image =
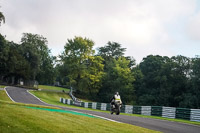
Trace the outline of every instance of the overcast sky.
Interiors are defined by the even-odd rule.
[[[20,42],[23,33],[33,33],[42,35],[47,38],[49,47],[51,50],[53,55],[59,55],[64,49],[67,39],[71,39],[77,36],[87,37],[95,42],[95,48],[106,45],[108,41],[113,41],[122,44],[122,48],[127,48],[126,55],[134,57],[138,64],[145,57],[151,54],[171,57],[172,56],[181,55],[189,57],[195,57],[195,55],[200,55],[200,0],[0,0],[0,10],[4,15],[6,19],[6,23],[1,25],[0,30],[1,34],[6,35],[6,39],[18,43]]]

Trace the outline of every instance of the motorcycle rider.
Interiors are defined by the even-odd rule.
[[[122,102],[119,94],[119,92],[115,92],[115,94],[110,101],[112,108],[115,108],[115,103],[119,102],[121,106]]]

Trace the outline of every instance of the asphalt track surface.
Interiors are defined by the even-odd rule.
[[[142,127],[154,130],[159,131],[166,133],[200,133],[200,126],[188,124],[181,123],[168,121],[156,119],[144,118],[132,116],[118,115],[112,115],[108,113],[92,111],[85,110],[73,108],[63,107],[61,106],[51,105],[43,102],[38,98],[28,92],[28,89],[21,88],[15,87],[7,87],[5,88],[6,92],[11,99],[12,101],[22,103],[32,104],[43,105],[48,106],[59,107],[65,110],[68,110],[81,112],[83,113],[95,115],[110,119],[118,122],[126,123]]]

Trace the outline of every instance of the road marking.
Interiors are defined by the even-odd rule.
[[[14,102],[17,102],[15,101],[14,101],[8,93],[6,89],[6,87],[3,89],[7,92],[6,93],[10,99]]]
[[[104,117],[96,115],[91,114],[87,114],[90,115],[101,118],[102,119],[114,122],[119,123],[123,123],[115,120],[114,120]]]

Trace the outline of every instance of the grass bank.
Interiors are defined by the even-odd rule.
[[[50,90],[54,90],[63,91],[64,89],[65,92],[69,92],[70,90],[66,88],[58,87],[54,86],[40,85],[38,87],[39,89]]]
[[[92,118],[84,116],[69,114],[70,113],[65,113],[53,112],[45,110],[40,110],[32,108],[27,108],[21,104],[20,105],[16,103],[10,104],[9,103],[0,101],[0,133],[11,133],[9,132],[16,133],[21,132],[26,133],[26,132],[30,133],[34,132],[47,133],[57,133],[72,132],[93,133],[93,132],[100,133],[104,132],[105,133],[120,133],[124,132],[129,133],[150,133],[157,132],[152,130],[151,130],[131,125],[127,124],[118,123],[112,122],[97,118]]]
[[[5,101],[11,101],[10,98],[9,98],[4,90],[0,90],[0,100]]]
[[[51,92],[37,91],[28,91],[30,92],[39,98],[43,101],[50,104],[59,105],[64,105],[58,101],[60,101],[60,97],[66,98],[67,99],[71,99],[69,95],[67,93],[57,92]]]

